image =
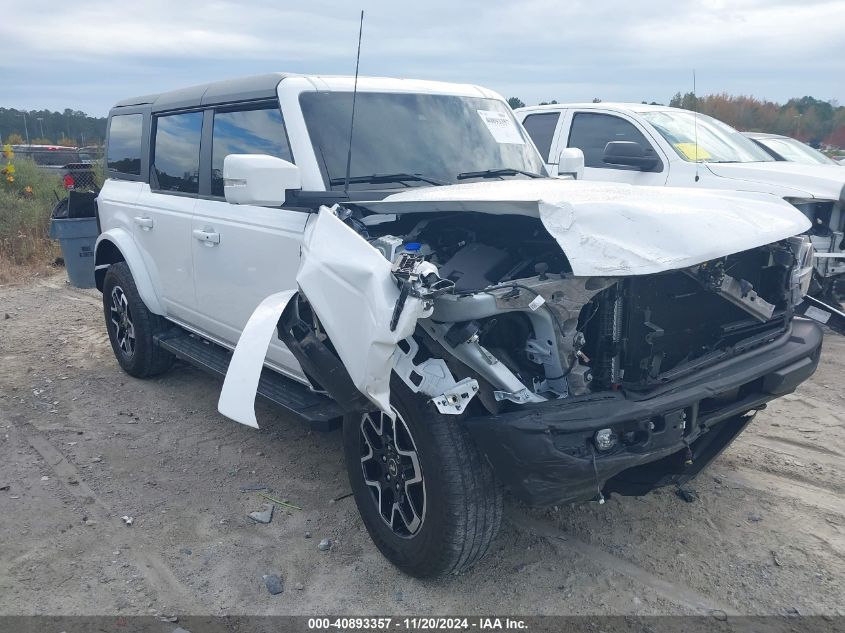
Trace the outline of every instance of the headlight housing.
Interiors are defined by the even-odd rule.
[[[788,238],[787,242],[795,257],[795,265],[792,270],[790,287],[792,292],[792,301],[795,306],[802,301],[804,296],[808,294],[812,277],[815,253],[815,249],[809,236],[805,235]]]

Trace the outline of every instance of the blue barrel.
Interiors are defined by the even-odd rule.
[[[95,288],[94,261],[94,253],[95,243],[98,235],[97,218],[71,218],[65,219],[55,218],[51,220],[49,237],[59,240],[70,284],[80,288]]]

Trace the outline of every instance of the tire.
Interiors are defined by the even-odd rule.
[[[375,545],[390,562],[409,575],[421,578],[462,572],[483,557],[499,530],[503,505],[501,489],[491,469],[463,428],[458,417],[442,415],[422,397],[411,392],[403,382],[394,375],[391,387],[391,398],[396,417],[395,427],[391,427],[390,418],[380,412],[348,415],[344,418],[343,435],[345,458],[351,486],[361,517]],[[398,480],[406,493],[398,497],[392,493]],[[401,511],[392,512],[392,502],[399,502]],[[389,443],[385,439],[392,429],[395,440]],[[378,506],[379,490],[381,494],[383,513]],[[419,475],[423,481],[413,483]],[[407,454],[415,452],[416,460]],[[387,514],[394,519],[390,525]]]
[[[150,312],[141,299],[128,265],[123,261],[110,266],[105,275],[103,289],[103,302],[105,322],[113,351],[118,362],[124,371],[137,378],[147,378],[163,373],[171,367],[174,359],[173,355],[154,344],[154,336],[164,333],[167,329],[167,323],[165,319]]]

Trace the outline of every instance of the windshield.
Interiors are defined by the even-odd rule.
[[[642,117],[648,121],[672,146],[681,158],[687,161],[748,163],[746,162],[770,162],[775,160],[752,141],[731,127],[711,117],[686,111],[672,111],[662,110],[641,113]]]
[[[837,163],[819,151],[795,139],[789,138],[767,138],[754,139],[759,143],[768,147],[777,154],[787,161],[809,164],[838,165]]]
[[[467,182],[467,178],[527,178],[523,172],[546,174],[543,162],[506,103],[493,99],[428,94],[375,93],[357,93],[349,189],[383,189]],[[344,190],[352,99],[351,92],[305,92],[299,97],[302,111],[327,188],[334,190]],[[489,170],[511,170],[506,172],[467,176],[468,172],[485,172]]]

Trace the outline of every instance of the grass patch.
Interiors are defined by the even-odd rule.
[[[44,173],[30,160],[14,158],[15,178],[14,183],[0,182],[0,283],[11,283],[45,272],[61,253],[58,244],[49,238],[49,228],[51,213],[58,199],[63,199],[67,194],[58,175]]]

